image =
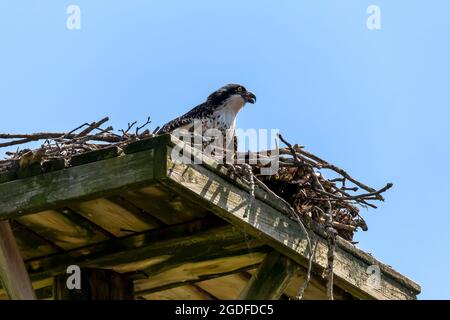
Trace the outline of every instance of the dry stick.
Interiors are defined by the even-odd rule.
[[[135,133],[136,136],[138,136],[139,130],[143,129],[145,127],[151,123],[151,118],[152,117],[148,116],[147,121],[142,125],[137,127]]]
[[[65,133],[60,133],[42,132],[38,132],[40,133],[26,134],[0,134],[0,139],[18,139],[27,138],[36,139],[57,138],[64,134]]]
[[[376,190],[366,185],[350,176],[346,171],[334,165],[329,163],[321,158],[304,150],[301,148],[297,148],[296,153],[301,156],[302,160],[308,163],[318,167],[320,169],[326,169],[334,171],[353,183],[359,187],[367,191],[372,193],[376,192]],[[378,194],[376,199],[383,200],[385,199],[382,196]],[[280,154],[286,154],[286,151],[280,149]],[[289,149],[295,150],[294,149],[291,144],[291,146]],[[312,162],[316,160],[316,163]],[[285,142],[287,141],[282,141]]]
[[[90,140],[94,140],[98,137],[100,137],[102,136],[109,131],[113,130],[112,126],[110,126],[106,128],[101,130],[99,133],[91,135],[81,136],[76,136],[69,140],[68,138],[66,141],[62,141],[63,144],[79,144],[84,143]]]
[[[23,144],[34,141],[49,139],[55,139],[60,142],[64,141],[60,137],[64,137],[64,139],[73,139],[77,136],[73,134],[68,135],[68,136],[63,133],[38,133],[40,134],[20,135],[23,136],[28,136],[28,138],[21,139],[8,142],[4,143],[0,143],[0,148]],[[119,136],[108,133],[107,135],[91,135],[87,137],[90,138],[84,141],[88,140],[104,142],[114,143],[123,141],[123,139]]]
[[[89,123],[85,123],[81,125],[76,128],[75,128],[69,132],[64,135],[70,135],[74,133],[76,131],[84,127],[85,126],[89,126]]]
[[[349,195],[348,195],[344,197],[338,196],[334,194],[327,192],[323,190],[316,190],[320,193],[321,193],[337,200],[363,200],[367,198],[372,198],[373,196],[376,200],[380,200],[380,199],[376,197],[378,195],[386,191],[392,187],[394,185],[391,183],[387,183],[386,186],[380,189],[370,193],[362,194],[353,196]],[[339,191],[343,191],[340,188]]]
[[[123,132],[122,133],[124,137],[128,137],[129,136],[128,133],[135,124],[136,126],[137,121],[135,121],[131,123],[128,123],[128,126],[126,130],[124,131],[123,129],[119,131]]]
[[[342,199],[332,198],[324,198],[308,197],[309,200],[320,201],[327,201],[338,202],[343,206],[345,206],[345,202],[342,201]],[[366,207],[366,206],[362,200],[358,200],[358,201],[352,203],[352,204],[361,206]],[[369,206],[376,209],[378,207],[372,204],[366,204]],[[320,190],[315,190],[315,191],[320,193]],[[379,200],[377,199],[368,199],[371,200]]]
[[[332,207],[330,201],[326,201],[327,211],[324,216],[325,220],[325,227],[327,235],[328,249],[327,259],[328,261],[326,271],[328,277],[327,286],[327,295],[330,300],[334,300],[333,293],[333,278],[334,274],[333,269],[334,255],[335,249],[336,231],[333,227]],[[313,180],[315,187],[325,192],[325,190],[316,174],[315,173],[313,168],[306,166],[311,171],[310,174]],[[291,150],[292,155],[297,163],[301,163],[295,150],[292,145],[283,138],[281,134],[278,134],[278,136],[283,143]]]
[[[296,299],[300,301],[303,297],[304,292],[309,284],[312,266],[313,256],[313,252],[312,243],[307,230],[303,223],[299,217],[298,214],[290,204],[285,200],[276,194],[259,179],[255,175],[253,178],[257,185],[261,187],[265,191],[285,205],[289,211],[289,214],[294,218],[295,218],[305,234],[308,246],[309,256],[307,272],[304,282],[297,295]]]
[[[254,198],[254,185],[255,183],[261,188],[279,201],[282,202],[287,209],[290,216],[296,219],[301,228],[305,235],[307,241],[307,245],[309,253],[309,256],[307,272],[304,283],[300,289],[296,298],[297,300],[301,300],[306,289],[310,281],[311,269],[312,269],[313,253],[312,243],[307,230],[303,223],[299,217],[298,214],[290,204],[285,200],[279,196],[274,192],[265,184],[259,179],[255,176],[250,167],[251,180],[252,178],[251,185],[252,183],[251,189],[251,193]],[[248,168],[250,166],[247,164]]]
[[[26,138],[25,139],[15,140],[10,142],[4,143],[0,143],[0,148],[5,147],[12,146],[20,144],[22,144],[34,141],[40,140],[41,139]]]
[[[34,133],[30,134],[0,134],[0,139],[31,139],[28,141],[33,141],[47,139],[61,138],[62,137],[73,138],[76,136],[72,134],[79,129],[90,124],[86,123],[85,123],[74,129],[68,133],[43,132]],[[16,140],[14,144],[20,144],[17,142],[21,140]]]
[[[286,144],[294,157],[294,162],[299,163],[298,153],[303,154],[311,159],[320,162],[318,165],[322,168],[326,169],[330,169],[340,174],[345,178],[342,181],[344,186],[345,179],[348,179],[356,185],[370,192],[369,193],[360,195],[352,196],[348,195],[341,189],[338,191],[347,195],[346,197],[339,196],[326,192],[317,176],[314,174],[311,175],[313,178],[318,191],[338,201],[348,201],[355,200],[363,203],[368,206],[377,207],[366,202],[365,199],[369,197],[372,199],[383,200],[385,199],[380,195],[393,186],[390,182],[384,187],[378,191],[365,185],[354,179],[343,170],[335,166],[330,164],[319,158],[303,150],[298,149],[296,153],[294,148],[285,140],[280,135],[280,140]],[[329,249],[328,254],[328,265],[326,271],[328,275],[327,292],[330,299],[333,299],[333,265],[335,246],[335,241],[336,231],[332,228],[334,227],[332,219],[330,199],[320,199],[327,202],[328,213],[325,216],[325,224],[328,237],[328,245]],[[313,166],[315,166],[312,161],[304,161]],[[299,157],[303,160],[308,160],[303,157]],[[346,190],[351,190],[350,188],[346,188]]]
[[[0,134],[0,139],[20,139],[0,144],[0,148],[5,147],[28,143],[29,142],[41,140],[56,139],[60,140],[65,139],[74,139],[78,137],[86,136],[88,134],[93,130],[97,128],[109,120],[110,118],[106,117],[97,122],[94,122],[90,124],[85,123],[79,126],[68,133],[42,132],[30,134]],[[120,140],[115,137],[109,136],[102,136],[97,134],[92,136],[87,140],[92,140],[108,142],[119,142]],[[73,133],[86,125],[90,126],[77,135]],[[112,130],[112,126],[110,130],[103,130],[102,132],[108,131]]]
[[[77,135],[77,137],[82,137],[88,135],[90,132],[99,127],[108,121],[109,121],[109,117],[106,117],[100,120],[101,121],[91,123],[88,128],[87,128]]]
[[[376,192],[376,190],[364,184],[353,178],[344,170],[332,164],[331,164],[324,160],[304,150],[298,150],[298,152],[308,157],[317,161],[321,164],[322,168],[327,169],[334,171],[353,183],[359,187],[369,192]],[[379,200],[383,200],[383,197],[380,196]]]
[[[309,167],[314,167],[318,169],[323,169],[323,168],[327,169],[328,168],[315,163],[310,160],[306,159],[302,156],[297,153],[297,159],[284,159],[284,162],[280,161],[280,165],[288,167],[293,167],[304,166],[305,164]],[[359,196],[352,196],[347,193],[342,189],[337,190],[349,198],[355,198],[352,200],[357,200],[361,202],[361,205],[365,205],[373,208],[377,208],[376,206],[367,202]],[[380,191],[377,191],[372,188],[369,189],[374,190],[370,195],[375,195],[375,199],[371,200],[379,200],[383,201],[385,199],[380,196]],[[391,187],[384,187],[381,192],[383,192],[392,187],[392,184],[387,184]],[[306,163],[299,162],[299,160],[305,161]],[[333,196],[336,198],[338,196]],[[388,189],[383,189],[386,188]]]
[[[355,226],[338,222],[334,221],[333,220],[333,224],[332,222],[334,228],[337,229],[350,231],[354,231],[358,228]],[[320,218],[321,223],[322,222],[325,222],[325,220],[324,218]]]
[[[250,184],[250,202],[248,206],[248,210],[246,210],[243,217],[245,218],[249,215],[248,214],[252,208],[255,197],[255,178],[253,174],[251,166],[248,164],[244,163],[241,167],[242,167],[243,175],[247,177]]]
[[[159,131],[160,127],[161,126],[157,126],[153,131],[152,134],[155,134]]]
[[[360,189],[357,187],[347,187],[343,186],[339,189],[345,191],[351,191],[356,192]]]
[[[336,236],[336,231],[333,227],[332,206],[330,201],[326,201],[327,209],[328,209],[324,216],[325,218],[325,227],[327,235],[328,250],[327,257],[327,267],[325,270],[325,274],[328,278],[327,283],[327,295],[330,300],[334,300],[333,291],[334,273],[333,269],[334,261],[335,246]],[[325,191],[316,174],[315,175],[313,171],[311,175],[316,187],[323,192]]]
[[[309,251],[309,259],[307,273],[304,283],[300,289],[296,298],[299,300],[303,298],[304,291],[305,291],[309,283],[312,266],[313,256],[313,250],[310,238],[305,226],[292,206],[286,201],[277,195],[273,192],[263,183],[259,179],[255,177],[255,179],[260,185],[264,185],[266,190],[270,190],[270,193],[283,202],[291,212],[292,216],[296,218],[298,222],[305,234],[307,240]],[[286,143],[283,139],[279,133],[280,140]],[[294,151],[294,160],[298,160],[296,156]],[[291,144],[287,144],[288,146]]]
[[[281,167],[304,167],[305,165],[308,167],[315,167],[319,169],[321,168],[319,165],[297,154],[297,156],[300,156],[299,159],[288,159],[281,157],[279,163]],[[378,198],[365,198],[368,195],[364,195],[364,200],[360,196],[352,196],[346,192],[342,189],[338,188],[334,185],[333,186],[337,192],[344,195],[349,199],[353,197],[352,201],[353,200],[357,200],[357,204],[358,204],[364,207],[367,206],[374,208],[378,207],[365,201],[366,200],[381,200]],[[311,200],[329,201],[333,201],[346,200],[346,198],[326,193],[326,195],[331,195],[334,199],[318,198],[311,198]],[[295,181],[291,181],[290,183],[295,184],[303,184],[309,180],[309,175],[307,179],[303,179]],[[292,155],[292,152],[284,149],[280,149],[280,154],[288,154]],[[345,178],[338,178],[331,180],[328,182],[333,182],[345,180]],[[264,153],[269,153],[273,151],[271,150],[267,151]],[[384,192],[383,189],[376,192],[379,193],[380,191]],[[300,160],[307,162],[303,163],[298,160]],[[352,191],[352,188],[347,188],[351,191]],[[285,161],[290,161],[288,162],[282,162]],[[326,180],[323,182],[327,182]]]

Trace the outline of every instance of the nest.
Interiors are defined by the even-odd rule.
[[[360,207],[369,207],[376,208],[373,201],[384,201],[382,193],[392,187],[390,183],[378,190],[372,188],[351,177],[347,172],[307,151],[299,145],[292,145],[281,136],[278,137],[287,146],[279,149],[279,169],[274,175],[260,175],[261,168],[265,165],[258,163],[250,165],[251,176],[248,180],[252,182],[256,181],[257,186],[270,191],[287,204],[295,214],[295,218],[289,212],[290,217],[308,223],[312,220],[325,227],[332,227],[338,235],[347,240],[352,241],[354,233],[359,229],[367,231],[368,226],[360,214]],[[98,150],[115,145],[121,147],[131,142],[157,135],[158,127],[153,131],[144,128],[151,124],[150,118],[143,124],[138,127],[137,122],[129,123],[127,129],[114,132],[112,127],[100,128],[110,119],[106,117],[96,122],[86,123],[66,133],[48,132],[29,134],[0,134],[0,139],[10,140],[0,144],[0,148],[21,145],[34,141],[43,141],[41,147],[33,150],[29,149],[18,149],[14,152],[6,152],[7,158],[0,161],[0,175],[34,164],[44,165],[46,161],[58,159],[64,160],[64,167],[70,166],[70,159],[75,155],[90,151]],[[331,171],[334,178],[327,179],[324,171]],[[266,151],[259,154],[270,155],[271,151]]]

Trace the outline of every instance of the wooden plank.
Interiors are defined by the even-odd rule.
[[[9,169],[8,171],[1,173],[0,174],[0,184],[14,180],[18,179],[17,178],[18,166],[17,167]]]
[[[189,284],[193,284],[197,285],[198,283],[205,282],[209,280],[227,276],[230,275],[239,275],[243,272],[255,269],[263,259],[263,256],[257,257],[255,258],[254,254],[252,259],[258,263],[252,264],[244,263],[241,268],[236,269],[237,265],[236,262],[231,269],[227,269],[222,272],[202,274],[198,273],[193,277],[189,279],[184,279],[178,282],[171,282],[161,285],[158,284],[150,287],[150,288],[136,292],[136,297],[143,293],[144,295],[152,293],[166,290]],[[262,247],[256,249],[259,250],[270,251],[270,247]],[[141,277],[135,280],[139,280],[144,281],[148,277]],[[216,261],[210,261],[212,264]],[[238,295],[236,293],[236,298]]]
[[[171,135],[169,134],[165,134],[159,136],[146,138],[130,143],[123,147],[123,152],[127,154],[130,154],[156,148],[163,145],[167,145],[171,140]]]
[[[148,294],[143,296],[144,299],[149,300],[212,300],[211,296],[204,293],[194,286],[190,285],[185,285],[187,286],[182,286],[166,290]]]
[[[143,295],[170,287],[179,286],[188,283],[195,283],[204,280],[209,276],[214,276],[214,278],[221,274],[233,272],[238,272],[245,267],[253,267],[264,259],[267,249],[263,247],[259,247],[262,249],[256,248],[250,253],[244,249],[237,252],[226,253],[224,257],[218,257],[204,256],[201,260],[197,257],[195,262],[184,261],[181,263],[173,263],[170,261],[166,262],[165,270],[160,270],[150,275],[148,279],[136,280],[135,287],[136,294]]]
[[[73,156],[70,160],[70,165],[73,166],[78,166],[80,165],[98,161],[111,158],[118,156],[119,152],[119,148],[116,146],[110,146],[112,147],[108,147],[101,149],[83,153]]]
[[[249,193],[239,188],[200,165],[190,165],[173,163],[170,158],[171,149],[168,148],[168,179],[161,181],[181,193],[189,192],[200,205],[207,207],[217,215],[253,236],[258,238],[301,265],[306,266],[308,254],[306,236],[296,222],[289,219],[271,206],[257,198],[251,201]],[[336,284],[360,298],[391,299],[413,299],[420,291],[420,286],[378,261],[374,258],[341,239],[338,238],[335,259],[335,274]],[[327,263],[327,244],[323,234],[310,231],[309,235],[315,247],[314,269],[316,273],[321,274]],[[379,265],[381,272],[381,286],[374,286],[365,270],[372,265]]]
[[[239,296],[239,300],[277,300],[281,297],[293,275],[298,271],[298,267],[296,263],[282,255],[275,250],[268,254]]]
[[[53,278],[47,278],[49,279],[44,279],[40,281],[36,281],[32,283],[32,286],[36,296],[36,298],[40,300],[45,299],[52,299],[53,297],[53,285],[54,283]],[[8,297],[6,292],[4,289],[0,289],[0,300],[8,300]]]
[[[42,163],[42,168],[43,172],[49,172],[54,171],[61,170],[65,168],[65,160],[63,159],[53,159],[51,160],[47,160]]]
[[[35,300],[35,295],[31,283],[18,247],[15,240],[14,236],[8,221],[0,221],[0,280],[7,293],[9,298],[13,300]]]
[[[190,261],[201,263],[208,260],[212,260],[208,268],[215,270],[214,264],[220,263],[220,257],[226,257],[230,260],[234,257],[250,264],[257,259],[262,259],[264,254],[267,250],[261,243],[249,240],[248,248],[245,240],[245,236],[231,226],[225,225],[216,219],[201,219],[191,222],[161,229],[151,230],[145,233],[127,237],[110,240],[93,245],[43,258],[32,260],[26,263],[29,273],[34,281],[51,277],[66,271],[67,266],[75,264],[81,267],[115,269],[122,272],[129,272],[143,269],[147,275],[161,273],[178,268]],[[230,268],[234,267],[233,262],[228,262]],[[191,273],[195,275],[195,270],[191,269]],[[152,259],[151,263],[145,263]]]
[[[233,300],[237,299],[240,293],[245,287],[248,281],[238,273],[216,278],[209,280],[196,283],[196,287],[197,286],[205,290],[213,295],[219,299],[224,300]]]
[[[17,221],[29,228],[41,236],[62,248],[68,250],[85,246],[89,244],[95,243],[107,240],[109,238],[94,228],[86,224],[82,225],[77,221],[73,220],[77,218],[72,214],[66,214],[53,210],[45,211],[17,218]]]
[[[161,227],[165,225],[163,222],[144,210],[143,209],[136,206],[135,205],[124,198],[118,195],[113,195],[115,196],[110,196],[105,199],[107,199],[112,202],[120,206],[130,212],[139,217],[147,223],[153,226]]]
[[[188,221],[206,216],[208,212],[207,210],[193,203],[189,200],[163,185],[152,185],[138,190],[128,191],[120,195],[135,206],[150,214],[166,224],[170,225]]]
[[[0,184],[0,220],[17,217],[27,214],[64,206],[69,202],[93,199],[119,191],[124,188],[131,188],[150,184],[154,179],[154,149],[114,158],[38,175],[28,178],[8,182]]]
[[[121,237],[153,229],[160,225],[155,223],[153,218],[152,220],[150,215],[140,214],[137,212],[133,213],[119,205],[105,198],[100,198],[98,199],[92,200],[71,205],[70,208],[87,219],[116,236]]]
[[[18,172],[17,170],[17,175],[18,179],[21,179],[33,176],[39,175],[43,173],[43,170],[40,164],[41,163],[33,163],[29,165],[28,166],[19,168]]]
[[[49,241],[35,233],[31,230],[15,221],[11,221],[10,223],[18,246],[21,253],[22,257],[25,261],[34,258],[46,256],[57,252],[59,248]]]
[[[303,295],[303,300],[328,300],[327,292],[326,287],[326,280],[320,276],[313,274],[311,274],[310,280],[308,286],[305,291]],[[300,270],[292,277],[287,286],[284,293],[289,297],[294,299],[298,296],[299,290],[304,283],[306,274],[306,269],[300,266]],[[351,294],[340,288],[335,285],[333,289],[334,300],[356,300]]]

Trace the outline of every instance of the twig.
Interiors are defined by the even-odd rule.
[[[138,121],[135,121],[131,123],[128,123],[128,126],[126,130],[119,130],[122,132],[123,136],[128,137],[128,133],[131,129],[137,122]]]
[[[289,211],[291,217],[295,218],[305,235],[307,242],[308,246],[309,256],[307,272],[304,282],[298,293],[296,299],[301,300],[302,299],[304,292],[309,284],[313,258],[313,252],[312,243],[307,230],[297,213],[291,205],[285,200],[279,196],[275,193],[269,188],[260,180],[255,176],[253,178],[256,184],[279,201],[283,203]]]
[[[335,245],[335,241],[337,233],[333,226],[332,206],[330,201],[325,201],[327,209],[324,216],[325,223],[325,227],[327,235],[328,250],[327,259],[328,261],[326,271],[328,279],[327,284],[327,294],[330,300],[333,300],[333,274],[334,276],[333,268]],[[312,168],[309,168],[311,177],[313,181],[315,188],[325,193],[325,190],[319,179]],[[290,150],[294,159],[298,163],[303,163],[298,157],[296,152],[292,145],[283,138],[281,134],[278,134],[278,136],[283,143],[285,143]]]
[[[88,128],[87,128],[77,135],[77,138],[80,137],[86,136],[87,135],[92,131],[97,128],[98,128],[102,125],[108,121],[109,121],[109,117],[106,117],[100,120],[101,121],[91,123]]]
[[[151,123],[151,118],[152,117],[148,116],[147,121],[142,125],[137,127],[135,133],[136,136],[138,136],[139,130],[143,129],[145,127]]]

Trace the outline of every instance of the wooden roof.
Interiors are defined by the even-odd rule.
[[[179,164],[172,161],[170,154],[177,141],[170,134],[131,143],[121,150],[115,147],[75,156],[69,168],[64,168],[56,163],[40,167],[27,168],[15,174],[6,174],[0,177],[0,220],[10,219],[17,242],[39,298],[52,298],[52,278],[66,271],[67,266],[74,264],[85,267],[107,268],[125,274],[135,282],[135,297],[145,299],[237,299],[252,275],[267,255],[274,250],[296,262],[298,269],[290,279],[283,296],[294,296],[302,283],[307,263],[307,243],[304,233],[297,223],[282,215],[284,205],[262,190],[256,189],[256,199],[251,200],[246,183],[240,180],[230,180],[212,159],[203,158],[202,164]],[[343,299],[414,299],[420,292],[420,286],[343,239],[338,238],[335,259],[335,297]],[[305,293],[305,299],[325,299],[325,282],[320,276],[326,264],[327,245],[323,230],[313,226],[308,232],[314,244],[315,252],[311,284]],[[373,285],[366,270],[372,265],[378,265],[381,271],[381,285]],[[198,158],[202,156],[186,146],[185,151]],[[0,291],[0,298],[6,298],[5,293]]]

